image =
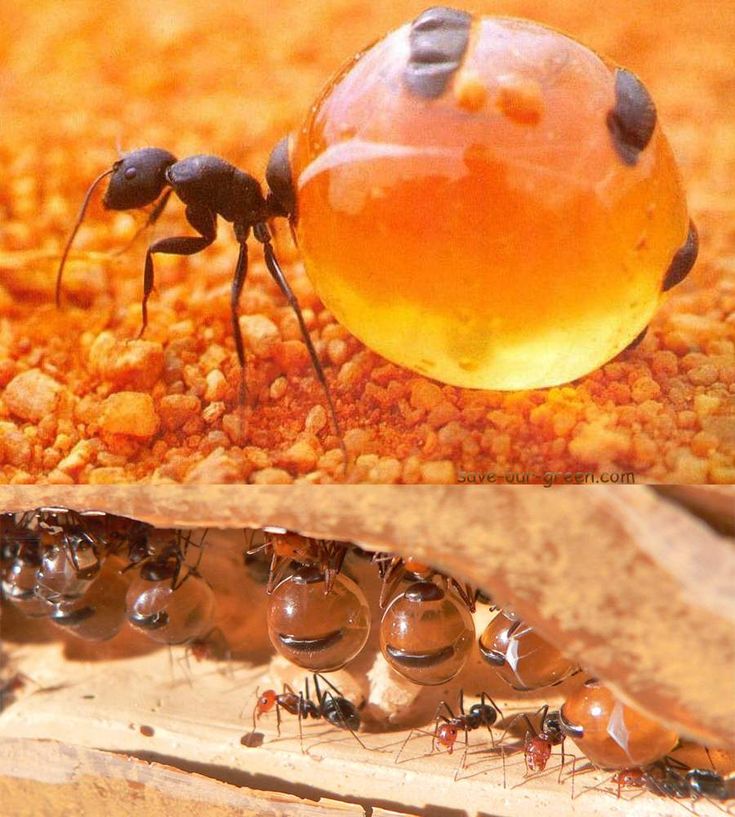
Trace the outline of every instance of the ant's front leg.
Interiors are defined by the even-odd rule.
[[[200,233],[202,237],[184,236],[172,237],[158,240],[149,247],[146,254],[144,273],[144,291],[142,303],[142,327],[137,337],[141,338],[147,326],[147,303],[154,286],[154,279],[153,254],[159,253],[186,256],[198,253],[214,242],[216,235],[216,214],[207,207],[188,205],[185,214],[188,222],[196,231]]]

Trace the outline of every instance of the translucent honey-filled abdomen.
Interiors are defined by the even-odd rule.
[[[369,347],[394,362],[447,383],[466,387],[519,389],[564,383],[596,369],[630,344],[649,324],[663,293],[687,272],[696,253],[679,172],[644,87],[631,73],[619,69],[569,37],[532,22],[507,18],[474,17],[436,8],[385,37],[344,69],[325,90],[291,145],[292,173],[297,196],[296,232],[306,267],[320,297],[341,323]],[[434,39],[445,14],[466,22],[466,48],[440,94],[421,86],[424,69],[435,70]],[[406,70],[418,59],[418,92]]]

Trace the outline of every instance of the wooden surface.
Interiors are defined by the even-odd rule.
[[[14,807],[4,817],[72,813],[100,814],[107,799],[123,798],[122,804],[112,804],[110,814],[143,813],[143,806],[153,815],[182,812],[217,817],[234,813],[284,815],[359,814],[368,807],[394,812],[442,817],[474,816],[519,817],[525,814],[638,817],[670,817],[672,802],[638,790],[624,791],[620,800],[607,772],[572,773],[570,759],[562,771],[556,752],[545,774],[526,778],[519,735],[505,736],[506,758],[493,751],[487,732],[470,733],[468,754],[461,747],[452,755],[431,751],[431,737],[415,731],[405,746],[406,730],[361,732],[362,747],[351,735],[318,722],[304,724],[302,741],[294,718],[285,715],[279,737],[272,712],[259,720],[253,747],[241,743],[252,731],[251,715],[257,691],[274,682],[266,664],[252,665],[239,661],[228,667],[208,662],[185,664],[182,649],[161,649],[127,659],[80,655],[69,642],[11,643],[11,660],[41,686],[29,684],[0,716],[0,796]],[[535,708],[535,697],[525,701],[497,699],[508,717],[520,709]],[[708,816],[719,812],[711,803],[697,803],[696,813]],[[716,764],[734,762],[714,751]],[[456,686],[441,691],[456,700]],[[304,801],[297,811],[295,797]]]
[[[138,488],[5,490],[0,493],[0,507],[10,510],[46,503],[68,503],[76,507],[94,507],[169,525],[253,526],[277,524],[306,533],[353,540],[367,547],[413,554],[490,592],[502,604],[510,604],[550,640],[612,686],[626,700],[662,719],[679,731],[715,745],[735,745],[735,547],[690,514],[642,487],[622,488],[587,487],[558,489],[493,487],[486,490],[437,487],[407,487],[397,491],[389,486],[315,489],[303,486],[178,488],[161,486],[154,491]]]
[[[80,817],[104,814],[108,817],[162,817],[174,813],[186,817],[254,817],[267,814],[273,817],[341,817],[362,817],[364,810],[358,806],[326,799],[310,802],[292,795],[254,790],[221,782],[192,771],[185,771],[158,763],[55,741],[18,739],[4,739],[0,747],[0,799],[5,817],[55,817],[72,813]]]

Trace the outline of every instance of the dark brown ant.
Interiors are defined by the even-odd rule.
[[[436,570],[425,563],[411,557],[402,557],[392,553],[380,552],[374,554],[372,558],[378,569],[379,575],[382,581],[379,603],[380,607],[384,608],[400,583],[404,581],[429,581],[435,577],[441,578],[446,588],[450,586],[454,589],[465,604],[470,612],[475,612],[476,600],[478,596],[478,592],[468,584],[464,584]]]
[[[149,147],[130,152],[114,163],[112,168],[100,174],[89,187],[71,234],[63,250],[56,281],[56,304],[60,305],[63,270],[73,241],[82,222],[93,191],[104,178],[111,176],[103,201],[105,209],[121,211],[154,205],[146,224],[153,224],[161,215],[173,192],[186,205],[185,214],[187,221],[199,236],[174,236],[154,241],[147,249],[144,268],[144,290],[142,302],[142,326],[138,336],[142,336],[148,324],[147,305],[154,286],[153,256],[158,253],[185,256],[199,253],[216,240],[218,216],[233,224],[235,237],[240,247],[231,289],[231,321],[240,371],[240,403],[245,404],[245,351],[237,313],[239,300],[248,269],[248,239],[251,233],[262,245],[267,269],[294,311],[313,366],[324,392],[332,423],[347,461],[343,438],[330,389],[297,300],[276,258],[267,222],[276,217],[293,217],[294,208],[287,140],[283,139],[273,150],[266,171],[267,193],[264,197],[259,181],[220,158],[209,155],[199,155],[179,160],[167,150]]]
[[[259,694],[253,712],[253,732],[255,731],[257,719],[262,715],[275,709],[276,713],[278,734],[280,735],[281,709],[298,717],[300,740],[303,746],[302,721],[306,719],[323,719],[333,726],[351,732],[360,745],[366,748],[356,733],[362,722],[357,707],[342,695],[341,691],[319,673],[313,673],[316,701],[311,700],[308,676],[305,680],[305,692],[296,693],[290,685],[284,684],[283,690],[280,694],[271,688]],[[330,688],[322,690],[319,683],[320,680]]]
[[[156,582],[171,579],[171,590],[177,590],[189,576],[199,576],[198,569],[203,553],[203,545],[209,530],[205,530],[198,545],[192,543],[193,533],[177,529],[173,533],[171,540],[162,545],[147,536],[141,537],[130,543],[128,554],[128,564],[122,572],[137,568],[140,572],[141,577],[147,581]],[[187,564],[187,556],[191,547],[195,547],[198,552],[196,563],[192,565]]]
[[[721,801],[735,798],[735,775],[723,775],[712,769],[703,769],[691,768],[671,757],[667,757],[641,771],[642,782],[650,792],[678,799],[694,799],[705,798]]]

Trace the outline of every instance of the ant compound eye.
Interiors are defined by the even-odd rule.
[[[124,172],[125,178],[129,180],[135,178],[137,174],[137,169],[134,167],[128,167]]]

